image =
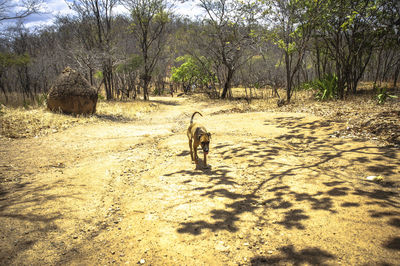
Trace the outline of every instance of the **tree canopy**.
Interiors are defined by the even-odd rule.
[[[319,0],[253,0],[249,1],[233,0],[198,0],[198,7],[202,12],[197,18],[175,15],[173,11],[180,3],[166,0],[76,0],[69,3],[75,15],[59,16],[54,24],[37,28],[28,28],[21,22],[13,24],[3,31],[3,36],[0,40],[0,60],[1,66],[0,87],[4,95],[16,91],[29,95],[48,91],[51,81],[65,66],[70,66],[82,72],[92,85],[104,88],[107,100],[113,99],[123,92],[136,97],[136,92],[142,91],[144,99],[149,99],[150,88],[166,82],[173,82],[185,87],[194,84],[205,88],[216,87],[220,98],[232,97],[231,87],[235,86],[252,87],[268,86],[285,88],[287,103],[296,89],[318,84],[333,84],[333,98],[344,98],[346,94],[357,92],[360,80],[368,80],[377,84],[383,81],[390,81],[396,87],[400,69],[400,7],[398,1],[392,0],[323,1]],[[38,11],[42,1],[26,0],[15,16],[23,17]],[[0,1],[0,21],[14,17],[4,11],[11,4],[6,1]],[[118,14],[114,11],[122,4],[129,13]]]

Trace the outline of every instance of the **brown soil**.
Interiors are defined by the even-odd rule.
[[[346,129],[347,124],[305,113],[283,112],[260,112],[234,113],[222,111],[234,108],[230,103],[214,104],[186,99],[156,98],[160,107],[158,111],[144,115],[138,120],[126,122],[105,119],[92,124],[81,124],[57,133],[25,139],[0,139],[0,265],[69,264],[92,265],[117,264],[192,265],[332,264],[356,265],[397,264],[400,260],[400,196],[399,192],[400,152],[396,147],[383,145],[379,142],[350,138],[334,133]],[[195,117],[196,121],[204,124],[212,134],[208,170],[191,164],[187,139],[185,131],[193,111],[201,111],[205,117]],[[380,182],[367,181],[366,176],[383,176]]]

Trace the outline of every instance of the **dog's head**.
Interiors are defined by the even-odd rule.
[[[211,135],[208,131],[207,133],[201,134],[199,137],[199,141],[201,145],[203,151],[206,155],[209,151],[209,145],[211,137]]]

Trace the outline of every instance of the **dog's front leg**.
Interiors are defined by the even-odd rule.
[[[207,167],[207,153],[204,153],[204,166]]]
[[[197,148],[195,145],[194,150],[195,163],[198,164],[198,157],[197,152]]]

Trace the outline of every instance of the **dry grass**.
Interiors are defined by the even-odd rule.
[[[383,139],[396,144],[400,143],[400,116],[400,90],[391,90],[390,94],[398,95],[398,99],[390,99],[383,105],[378,105],[371,84],[366,83],[358,95],[350,96],[345,100],[327,101],[321,102],[315,101],[312,91],[298,91],[294,93],[291,103],[281,107],[277,106],[277,97],[272,95],[272,89],[261,89],[253,92],[253,97],[258,97],[249,103],[245,100],[246,94],[244,88],[232,88],[233,95],[236,99],[229,102],[226,109],[218,112],[247,112],[262,111],[311,113],[333,121],[347,122],[347,131],[339,133]],[[0,110],[0,136],[15,138],[40,136],[66,129],[81,124],[105,121],[122,122],[127,122],[141,118],[142,114],[159,109],[159,103],[137,100],[132,102],[108,102],[102,101],[98,102],[96,115],[88,117],[78,117],[48,112],[44,106],[23,108],[15,108],[2,106]],[[227,100],[210,99],[204,94],[195,94],[190,97],[215,105],[227,105]],[[277,91],[281,97],[285,97],[285,90],[281,89]]]
[[[390,90],[390,94],[398,95],[398,99],[388,99],[384,105],[378,105],[375,94],[372,90],[372,84],[368,83],[362,83],[362,88],[357,95],[348,95],[345,100],[317,101],[315,100],[313,91],[295,91],[290,104],[278,108],[277,103],[278,97],[272,95],[272,89],[260,89],[256,92],[253,92],[253,98],[249,104],[245,99],[246,95],[244,88],[232,88],[235,106],[232,110],[226,110],[226,112],[240,112],[263,111],[299,112],[310,113],[320,116],[329,117],[335,117],[348,114],[378,113],[400,109],[400,90]],[[286,99],[286,91],[283,89],[278,89],[279,97]],[[197,96],[202,100],[207,101],[206,96]],[[211,100],[214,102],[224,101],[222,100]]]
[[[74,116],[49,112],[45,106],[39,106],[25,108],[21,107],[8,107],[0,105],[0,135],[9,138],[19,138],[39,136],[57,132],[78,125],[103,121],[127,122],[138,119],[144,113],[151,112],[158,109],[159,105],[153,102],[135,101],[133,102],[99,102],[97,105],[97,113],[92,116]]]
[[[273,97],[271,93],[266,90],[262,90],[258,91],[257,96],[264,95],[264,98],[254,99],[249,103],[245,100],[245,93],[243,88],[233,88],[233,95],[236,99],[233,106],[217,113],[253,112],[258,111],[285,112],[299,112],[312,114],[323,117],[328,121],[345,123],[344,129],[335,134],[338,136],[379,140],[385,144],[400,146],[400,90],[390,89],[389,94],[398,96],[398,99],[388,99],[385,104],[381,105],[377,104],[376,93],[372,89],[372,85],[367,82],[357,95],[348,95],[345,100],[315,101],[312,91],[298,91],[294,93],[291,103],[280,107],[277,106],[278,97]],[[285,90],[278,90],[279,96],[285,97]],[[222,104],[223,100],[213,100],[214,104]],[[197,96],[204,100],[206,96]]]
[[[108,102],[106,101],[102,101],[97,104],[97,108],[96,117],[103,119],[110,119],[110,120],[126,122],[140,118],[142,114],[152,112],[159,109],[159,104],[149,101],[136,100],[134,101],[125,102],[115,101]]]

